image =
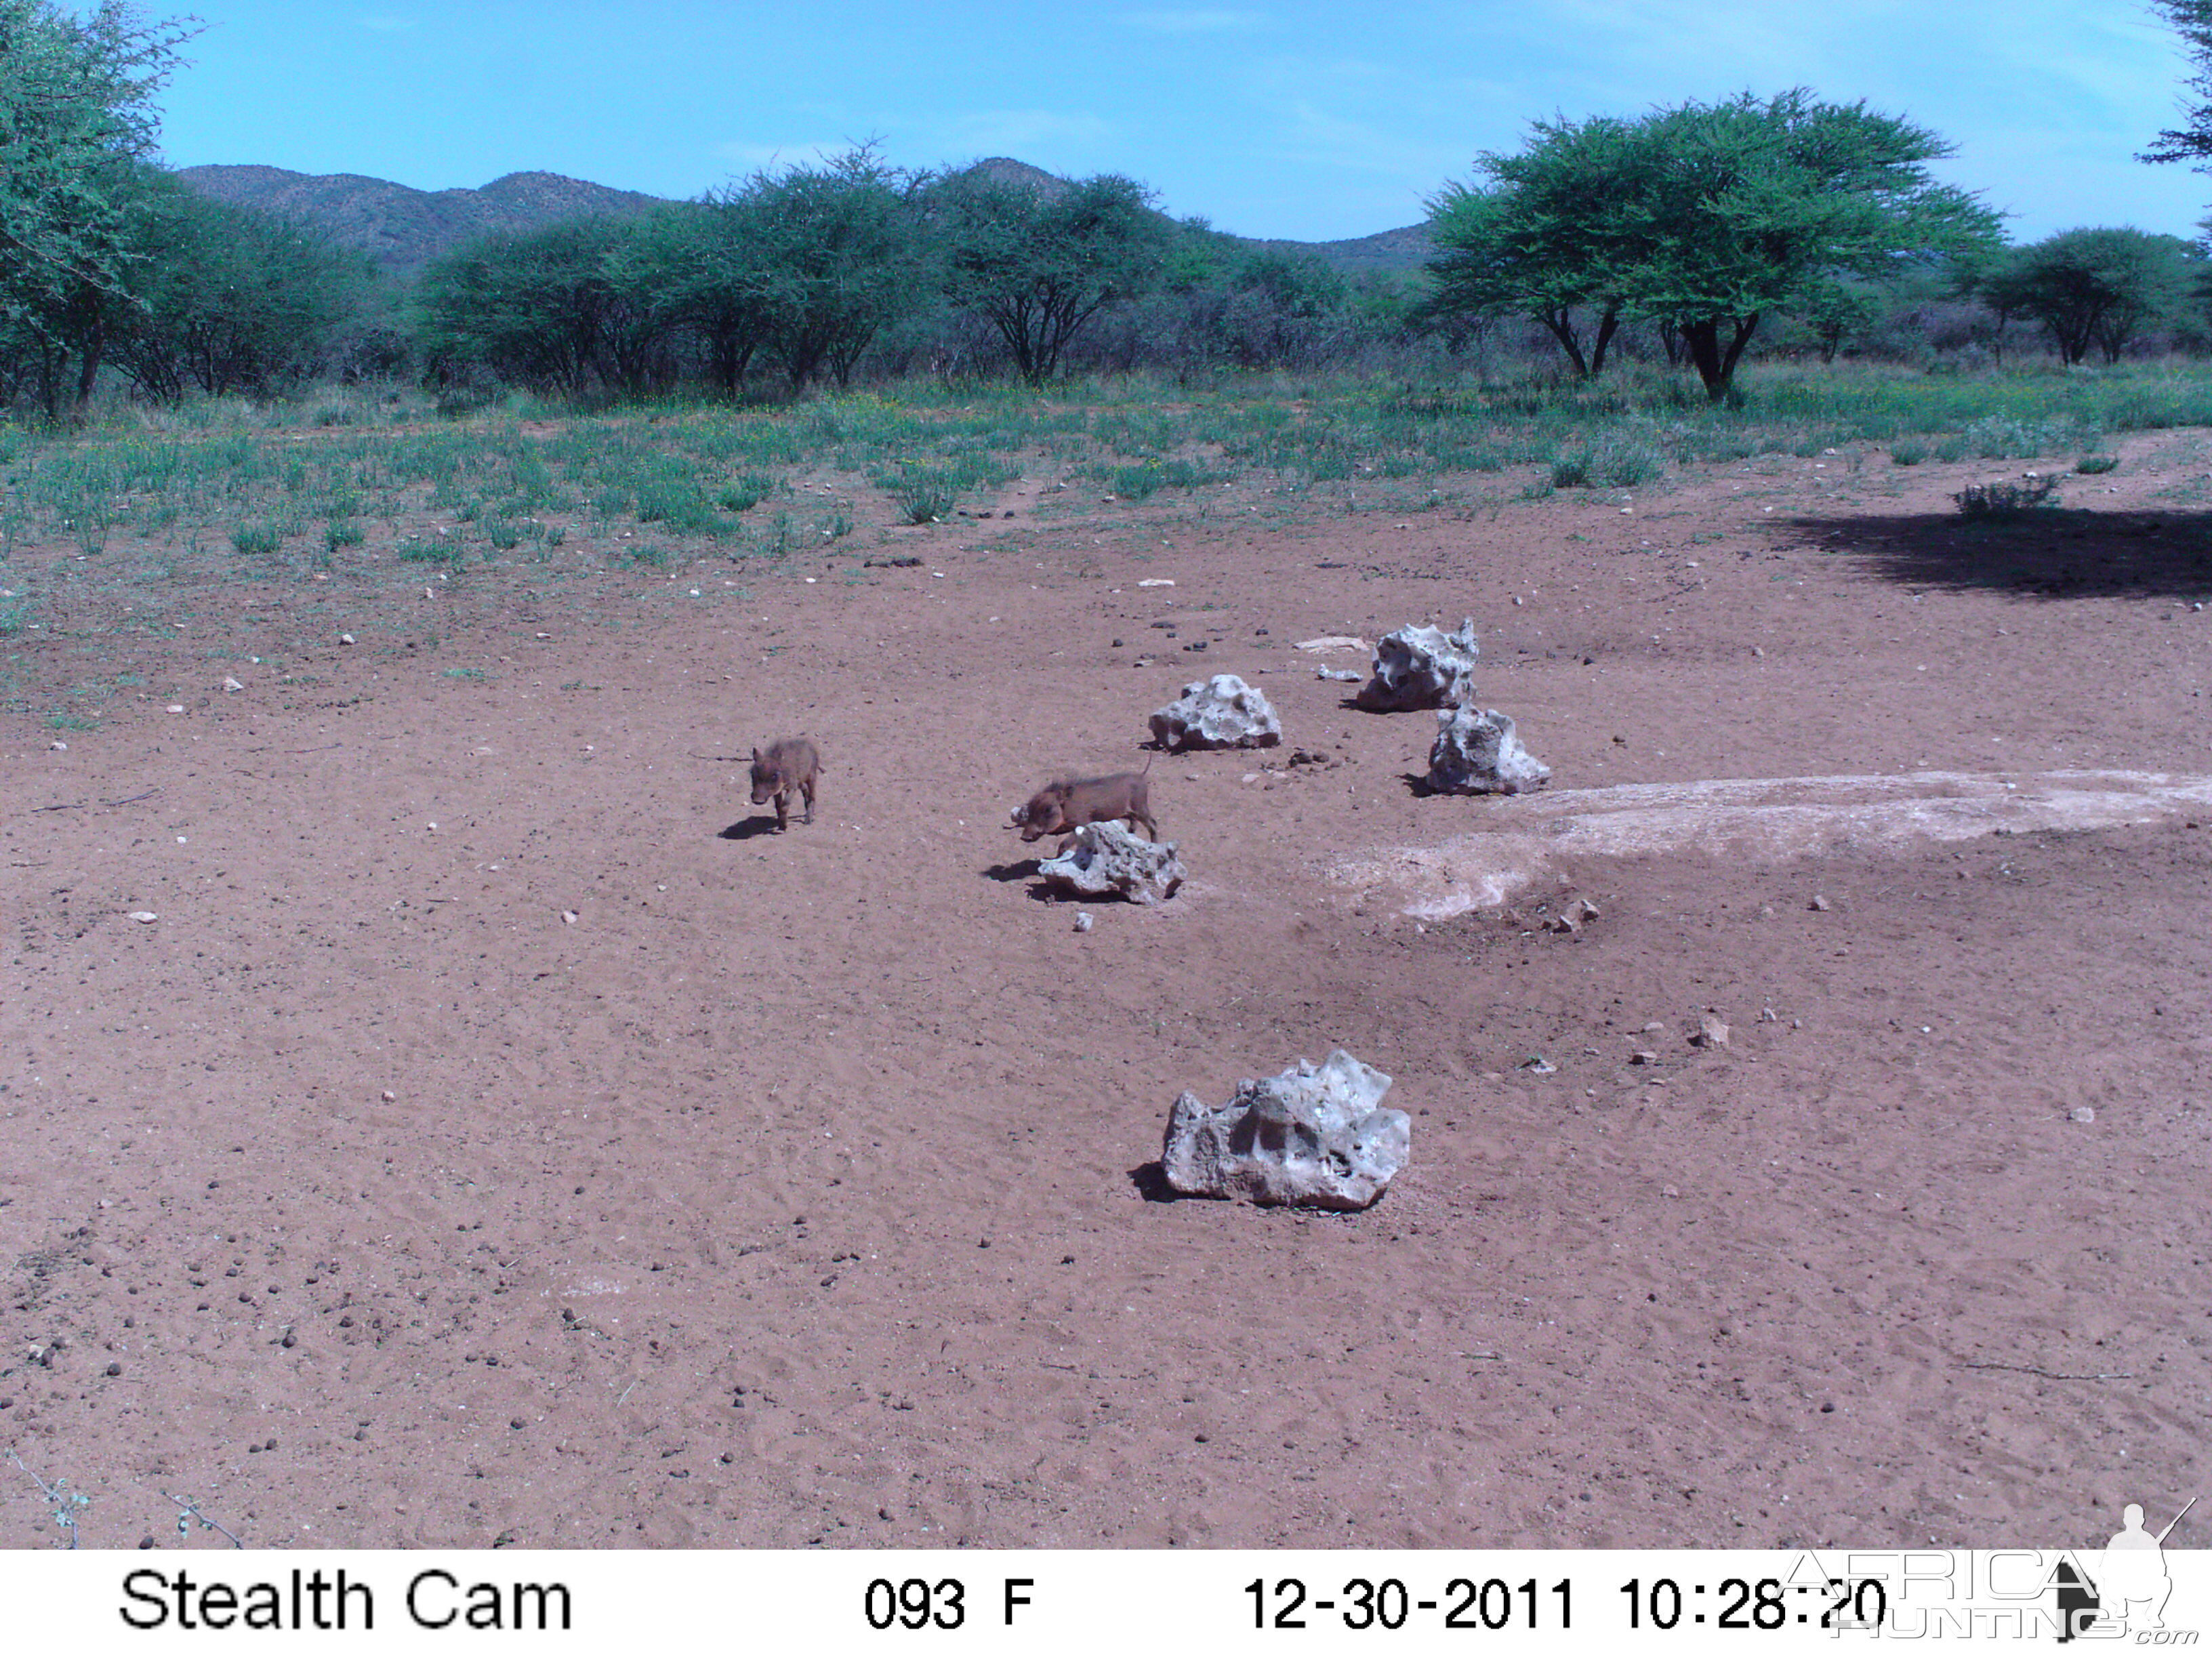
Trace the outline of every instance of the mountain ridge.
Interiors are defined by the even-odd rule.
[[[204,164],[177,169],[175,176],[199,194],[307,223],[398,275],[411,275],[450,250],[483,235],[519,234],[580,217],[632,215],[649,210],[666,199],[542,171],[509,173],[480,187],[425,191],[362,174],[309,174],[261,164]],[[1356,238],[1314,242],[1218,234],[1250,247],[1310,255],[1346,274],[1402,272],[1418,270],[1431,249],[1425,226],[1413,224]],[[961,171],[1042,189],[1067,183],[1048,171],[1009,157],[984,158]]]

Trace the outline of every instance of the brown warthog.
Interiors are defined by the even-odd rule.
[[[779,832],[787,830],[789,799],[794,791],[802,795],[805,805],[805,823],[812,823],[817,775],[823,769],[817,751],[810,739],[801,737],[781,739],[771,744],[764,754],[757,747],[751,753],[751,803],[758,806],[774,798]]]
[[[1032,842],[1046,836],[1070,836],[1079,825],[1097,821],[1126,820],[1133,832],[1140,823],[1149,839],[1158,841],[1159,833],[1148,803],[1149,759],[1144,772],[1080,780],[1061,779],[1049,782],[1011,814],[1010,824],[1021,830],[1024,842]]]

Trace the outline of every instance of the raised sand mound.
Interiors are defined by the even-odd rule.
[[[1780,862],[1819,853],[1972,839],[1997,830],[2089,830],[2212,812],[2212,778],[2128,771],[2060,771],[2007,774],[1921,772],[1896,775],[1698,781],[1519,795],[1488,802],[1480,808],[1480,829],[1430,847],[1384,848],[1340,860],[1328,868],[1331,879],[1348,888],[1394,890],[1406,915],[1430,921],[1498,905],[1571,859],[1697,851],[1762,863]]]

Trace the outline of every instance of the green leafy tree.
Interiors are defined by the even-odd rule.
[[[1597,344],[1610,318],[1640,318],[1674,327],[1710,397],[1728,397],[1738,362],[1762,319],[1843,275],[1878,278],[1935,256],[1994,244],[1997,218],[1969,194],[1931,181],[1925,164],[1950,152],[1932,132],[1856,105],[1823,104],[1802,88],[1764,101],[1748,94],[1713,105],[1690,103],[1637,119],[1540,124],[1523,156],[1484,158],[1491,187],[1446,189],[1432,217],[1449,252],[1437,273],[1441,289],[1479,309],[1534,312],[1582,307],[1597,313]]]
[[[1854,106],[1819,103],[1800,88],[1763,103],[1748,94],[1714,106],[1687,105],[1642,123],[1644,155],[1625,222],[1626,282],[1643,313],[1674,319],[1710,397],[1725,398],[1743,350],[1764,316],[1843,271],[1875,278],[1941,253],[1966,252],[1996,241],[1997,216],[1966,192],[1932,182],[1925,166],[1951,149],[1928,130]]]
[[[2187,161],[2201,171],[2212,167],[2212,0],[2153,0],[2154,6],[2171,21],[2196,66],[2196,72],[2185,84],[2189,95],[2195,100],[2186,112],[2183,126],[2161,131],[2138,159],[2153,164]]]
[[[1990,262],[1974,278],[1974,291],[2000,316],[2020,315],[2040,322],[2048,329],[2064,363],[2081,363],[2094,346],[2112,363],[2143,330],[2171,317],[2189,291],[2200,257],[2182,240],[2126,228],[2091,228],[2063,232]]]
[[[422,337],[433,364],[481,363],[502,378],[580,396],[598,385],[637,390],[650,382],[672,319],[657,298],[657,285],[633,256],[634,226],[622,221],[591,217],[520,235],[487,239],[434,262],[424,273],[417,301]]]
[[[773,319],[769,307],[770,287],[763,262],[763,242],[753,227],[754,200],[739,192],[672,205],[641,223],[624,255],[635,264],[635,279],[657,283],[659,301],[669,315],[695,337],[711,380],[733,396],[744,391],[749,368],[769,338]]]
[[[144,185],[157,131],[153,99],[177,63],[176,50],[194,31],[190,22],[148,23],[131,7],[107,0],[80,17],[46,0],[0,0],[0,319],[15,345],[35,356],[48,412],[58,414],[65,390],[64,368],[74,360],[76,405],[88,400],[114,329],[118,307],[128,307],[131,254],[125,244],[125,207]]]
[[[364,258],[340,252],[317,234],[287,221],[198,196],[169,175],[155,175],[125,213],[125,246],[132,257],[128,309],[122,313],[115,353],[143,395],[173,401],[192,386],[210,394],[266,391],[298,382],[321,369],[338,330],[359,311],[374,279]]]
[[[1423,311],[1425,320],[1449,333],[1453,319],[1511,315],[1534,317],[1554,336],[1580,380],[1599,374],[1630,299],[1620,283],[1621,186],[1635,168],[1631,125],[1602,117],[1582,124],[1537,122],[1528,149],[1516,156],[1487,152],[1476,162],[1483,184],[1450,184],[1429,203],[1431,238],[1440,252],[1429,265],[1437,287]]]
[[[1875,293],[1866,284],[1829,276],[1817,276],[1808,279],[1791,303],[1791,313],[1812,336],[1823,363],[1832,363],[1844,341],[1864,331],[1876,319],[1881,310]]]
[[[1070,343],[1103,308],[1150,290],[1161,278],[1170,240],[1170,228],[1150,207],[1151,191],[1126,176],[1105,174],[1072,183],[1030,184],[971,175],[949,180],[933,195],[944,248],[945,294],[954,303],[985,319],[1012,355],[1018,371],[1029,384],[1040,386],[1055,373]]]
[[[924,285],[925,248],[915,199],[925,179],[881,162],[872,146],[864,145],[817,167],[794,165],[779,173],[762,172],[743,186],[709,200],[734,212],[731,223],[741,236],[750,293],[760,307],[763,343],[796,392],[826,371],[842,386],[878,331],[915,308]]]

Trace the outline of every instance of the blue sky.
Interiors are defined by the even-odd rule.
[[[207,25],[165,98],[164,149],[172,165],[258,162],[310,173],[359,173],[424,188],[479,185],[508,172],[538,168],[661,196],[688,197],[778,159],[799,161],[873,135],[892,161],[925,167],[1007,154],[1065,174],[1125,172],[1154,186],[1164,208],[1243,234],[1314,240],[1360,235],[1419,220],[1424,198],[1485,149],[1517,149],[1532,118],[1610,113],[1796,85],[1917,120],[1959,147],[1942,175],[1985,193],[2021,240],[2081,224],[2127,224],[2190,236],[2212,204],[2212,177],[2131,159],[2178,115],[2186,62],[2146,0],[1569,0],[1093,6],[826,0],[781,4],[532,0],[531,3],[196,0]]]

